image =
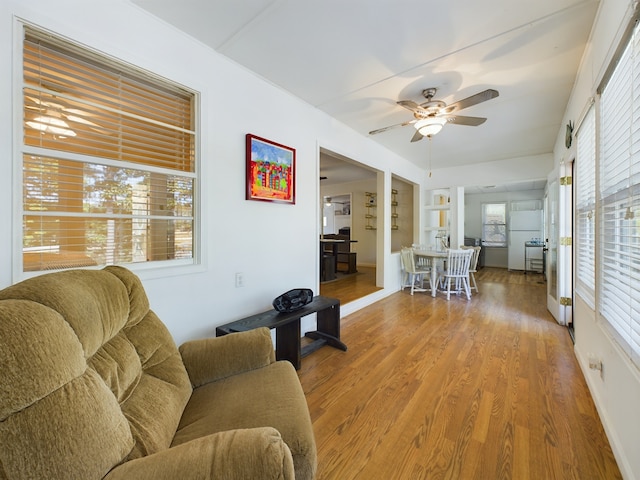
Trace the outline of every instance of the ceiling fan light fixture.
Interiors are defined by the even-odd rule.
[[[24,122],[30,127],[40,131],[40,132],[69,137],[74,137],[77,135],[64,120],[49,116],[38,116],[32,121]]]
[[[427,117],[429,118],[422,119],[415,123],[415,128],[421,135],[426,136],[431,136],[437,134],[441,130],[445,123],[447,123],[447,119],[443,117]]]

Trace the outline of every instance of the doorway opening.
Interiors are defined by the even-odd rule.
[[[378,231],[368,215],[373,215],[370,200],[372,194],[377,194],[377,184],[378,172],[354,160],[320,147],[318,215],[321,255],[319,291],[321,295],[337,298],[344,304],[370,294],[382,288],[377,281],[377,268],[381,259],[378,252]],[[348,241],[347,245],[336,246],[334,253],[330,241],[332,237]],[[336,271],[334,275],[323,275],[323,267],[331,268],[334,264]],[[336,255],[336,260],[323,258],[326,250],[328,255]]]
[[[323,235],[340,234],[349,234],[351,227],[351,193],[342,194],[323,197]]]

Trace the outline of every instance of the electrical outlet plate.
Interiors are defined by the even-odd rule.
[[[602,379],[604,379],[603,364],[602,360],[593,355],[589,355],[588,359],[589,365],[589,369],[594,370],[599,372]]]

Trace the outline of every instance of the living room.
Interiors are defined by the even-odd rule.
[[[493,159],[478,165],[442,165],[430,172],[367,136],[337,121],[319,109],[267,81],[130,1],[86,2],[77,1],[58,3],[41,0],[7,1],[0,4],[0,59],[5,67],[0,74],[0,145],[3,160],[0,164],[0,212],[5,226],[0,231],[0,287],[6,287],[29,276],[22,270],[22,180],[20,147],[22,137],[21,112],[21,24],[33,25],[93,50],[198,92],[198,127],[199,181],[196,246],[192,264],[154,268],[133,268],[142,280],[153,308],[167,325],[176,343],[215,335],[216,326],[266,310],[276,296],[297,286],[319,291],[318,249],[320,200],[319,162],[321,148],[352,158],[378,172],[377,183],[381,204],[389,199],[393,177],[412,183],[418,194],[417,205],[423,204],[427,190],[457,185],[476,186],[545,178],[566,160],[565,124],[578,119],[612,58],[632,14],[630,4],[623,0],[604,0],[597,15],[587,51],[570,95],[565,99],[566,113],[553,121],[555,144],[544,152],[517,157]],[[605,334],[592,309],[578,303],[575,318],[580,335],[575,349],[621,469],[629,478],[640,477],[640,460],[634,455],[639,428],[636,401],[640,396],[640,382],[637,369]],[[246,201],[246,135],[250,132],[296,149],[296,181],[295,204]],[[377,244],[379,291],[353,303],[342,312],[345,316],[399,291],[400,260],[393,252],[390,231],[380,231]],[[602,356],[609,372],[617,373],[602,379],[587,367],[590,353]],[[417,214],[415,241],[419,244],[422,226]],[[393,108],[400,97],[386,100]],[[426,142],[421,154],[427,160]],[[243,280],[238,287],[237,273]],[[514,123],[519,112],[513,112]]]

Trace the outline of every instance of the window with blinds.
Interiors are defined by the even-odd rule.
[[[599,185],[600,251],[602,268],[600,277],[599,306],[601,315],[612,328],[616,337],[636,364],[640,366],[640,37],[637,26],[631,38],[601,94]]]
[[[23,271],[37,271],[93,265],[128,264],[148,262],[194,263],[194,191],[197,178],[195,144],[195,94],[177,85],[26,26],[23,47],[23,138],[22,161],[23,183]]]
[[[595,266],[596,244],[596,152],[595,109],[592,105],[576,133],[577,148],[575,181],[576,197],[576,229],[575,233],[576,241],[576,290],[591,307],[595,309]]]
[[[482,238],[482,243],[484,246],[499,247],[507,247],[506,207],[506,203],[491,203],[482,205],[482,219],[483,223]]]

